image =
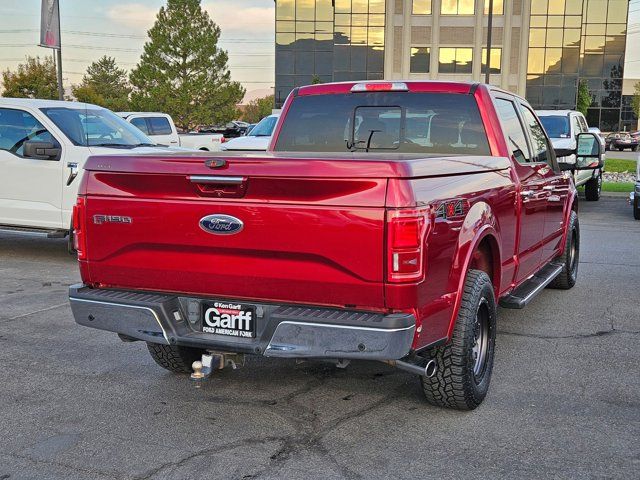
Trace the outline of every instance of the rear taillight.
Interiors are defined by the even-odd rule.
[[[86,227],[85,206],[86,202],[85,197],[79,196],[76,203],[73,208],[73,213],[72,217],[73,221],[73,244],[74,248],[77,252],[78,259],[82,260],[86,259]]]
[[[220,143],[225,143],[227,141],[225,137],[223,135],[220,140]]]
[[[387,266],[387,280],[392,283],[415,282],[423,279],[425,270],[425,258],[426,238],[430,225],[429,209],[427,207],[415,209],[387,210],[387,247],[388,251]]]

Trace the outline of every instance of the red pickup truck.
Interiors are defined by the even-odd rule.
[[[577,151],[554,152],[534,112],[524,99],[486,85],[445,82],[353,82],[296,88],[286,102],[268,152],[248,155],[96,156],[87,161],[74,214],[74,236],[83,283],[70,287],[70,301],[77,324],[117,332],[123,341],[145,340],[155,361],[170,371],[187,373],[202,355],[254,354],[275,357],[325,359],[343,365],[352,359],[379,360],[420,375],[426,399],[434,405],[473,410],[486,396],[493,365],[497,307],[522,308],[546,286],[568,289],[576,282],[579,248],[578,201],[568,168],[600,168],[602,151],[595,134],[580,133]],[[574,166],[556,162],[556,155],[579,155]]]

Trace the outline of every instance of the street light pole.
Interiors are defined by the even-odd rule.
[[[490,83],[490,71],[491,57],[492,35],[493,11],[493,0],[489,0],[488,11],[488,25],[486,54],[486,58],[485,83],[488,84]]]
[[[59,47],[56,52],[57,58],[57,76],[58,90],[59,100],[64,100],[64,90],[62,82],[62,68],[61,45],[61,36],[59,42]],[[58,35],[60,36],[61,31],[60,18],[60,9],[58,4],[58,22],[59,30]]]

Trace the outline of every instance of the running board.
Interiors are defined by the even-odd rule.
[[[68,234],[68,230],[58,229],[51,229],[32,227],[20,226],[16,226],[6,225],[0,224],[0,231],[12,232],[29,233],[34,233],[47,235],[48,238],[65,238]]]
[[[500,299],[499,304],[502,308],[522,309],[546,287],[550,283],[561,273],[563,266],[555,263],[549,263],[508,295]]]

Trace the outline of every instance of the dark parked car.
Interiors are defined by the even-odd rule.
[[[222,134],[226,139],[231,138],[239,137],[245,135],[250,126],[250,124],[246,122],[235,120],[237,121],[232,121],[225,124],[207,127],[201,127],[199,130],[200,133],[215,133]]]
[[[626,149],[630,149],[632,151],[637,151],[639,142],[638,137],[630,135],[628,132],[620,132],[616,133],[610,133],[605,139],[605,150],[616,150],[622,151]]]

